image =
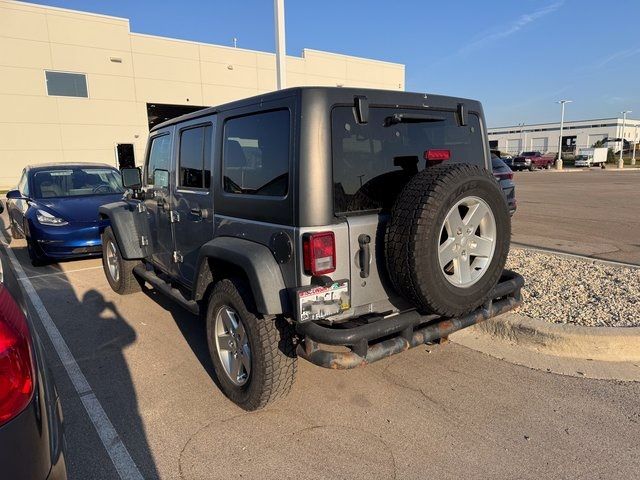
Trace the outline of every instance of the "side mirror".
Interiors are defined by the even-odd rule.
[[[169,187],[169,171],[162,169],[156,169],[153,176],[154,182],[154,187],[161,188],[165,189]]]
[[[140,168],[126,168],[121,170],[121,175],[123,186],[128,189],[140,189],[142,185],[141,172]]]
[[[26,198],[21,194],[21,192],[19,190],[15,189],[16,190],[11,190],[7,192],[6,197],[8,199],[12,199],[17,200]]]

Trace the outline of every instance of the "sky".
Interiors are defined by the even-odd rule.
[[[299,56],[307,48],[406,64],[406,90],[466,97],[482,101],[489,126],[500,126],[558,121],[560,116],[559,98],[574,100],[566,108],[565,120],[617,117],[622,110],[632,110],[631,118],[640,118],[640,29],[635,19],[640,18],[640,0],[483,0],[450,0],[445,2],[432,0],[285,0],[286,45],[288,55]],[[238,47],[274,52],[273,0],[183,0],[179,1],[117,0],[44,0],[36,3],[129,18],[132,32],[231,46],[235,36]]]

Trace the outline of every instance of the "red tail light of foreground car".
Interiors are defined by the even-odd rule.
[[[21,413],[31,400],[34,389],[34,368],[31,347],[32,343],[26,318],[19,306],[1,282],[0,284],[0,426],[6,423]]]

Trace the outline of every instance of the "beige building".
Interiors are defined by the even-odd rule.
[[[275,90],[275,54],[132,33],[126,19],[5,0],[0,0],[0,189],[15,185],[23,165],[50,162],[96,161],[118,166],[119,160],[134,156],[136,164],[141,164],[150,125],[203,106],[209,106]],[[301,57],[287,56],[286,63],[287,86],[311,85],[350,86],[404,90],[404,65],[305,49]]]

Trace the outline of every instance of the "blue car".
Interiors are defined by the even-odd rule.
[[[119,171],[110,165],[88,164],[52,164],[29,166],[24,169],[17,189],[7,192],[7,207],[11,232],[13,239],[26,238],[28,251],[32,263],[37,266],[52,261],[101,254],[100,230],[107,226],[108,220],[99,220],[98,209],[101,205],[119,200],[124,192]]]

